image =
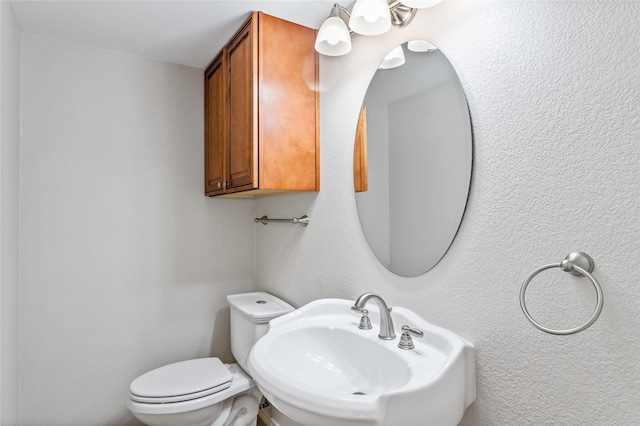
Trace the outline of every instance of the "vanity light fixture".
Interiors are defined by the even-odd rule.
[[[351,42],[350,33],[356,33],[371,36],[383,34],[390,29],[392,25],[398,27],[403,27],[409,24],[415,15],[418,8],[429,7],[441,2],[443,0],[406,0],[402,1],[396,0],[357,0],[351,12],[339,4],[335,3],[329,16],[321,26],[316,37],[315,48],[319,53],[328,56],[340,56],[349,53],[351,49]],[[341,12],[348,17],[348,26],[341,16]]]
[[[347,9],[336,3],[333,7],[329,16],[322,25],[318,32],[315,43],[315,50],[320,53],[327,56],[341,56],[350,52],[351,46],[350,30],[340,16],[340,12],[344,12],[347,16],[351,16]]]
[[[423,52],[425,53],[432,52],[439,49],[436,46],[424,40],[412,40],[407,43],[407,47],[410,51],[417,52]]]
[[[391,27],[391,16],[387,0],[357,0],[353,7],[349,21],[349,27],[355,32],[359,34],[371,36],[379,35],[388,31]]]
[[[405,58],[402,46],[403,45],[399,45],[390,52],[385,57],[382,61],[378,68],[381,69],[389,69],[399,67],[405,63]]]
[[[390,69],[402,66],[405,62],[405,57],[403,47],[403,45],[398,45],[385,56],[378,68],[382,70]],[[407,47],[409,51],[420,53],[429,53],[439,49],[436,46],[424,40],[412,40],[407,42]]]

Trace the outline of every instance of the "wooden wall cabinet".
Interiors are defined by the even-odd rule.
[[[258,12],[254,12],[212,62],[205,72],[205,194],[209,196],[252,197],[297,191],[319,191],[319,126],[318,55],[313,48],[317,31]]]

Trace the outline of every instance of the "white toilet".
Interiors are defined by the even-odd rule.
[[[294,310],[293,306],[268,293],[256,292],[226,296],[230,309],[230,320],[232,352],[239,364],[224,364],[217,358],[205,358],[183,361],[163,366],[141,375],[131,383],[128,407],[137,419],[150,426],[242,426],[255,425],[258,411],[258,406],[261,395],[250,376],[245,372],[248,355],[254,343],[265,334],[270,320]]]

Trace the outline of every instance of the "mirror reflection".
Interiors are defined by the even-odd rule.
[[[354,180],[357,206],[361,224],[371,249],[382,264],[393,273],[407,277],[418,276],[433,268],[446,253],[456,235],[465,209],[470,183],[472,163],[472,138],[470,118],[465,95],[454,69],[442,52],[428,42],[414,41],[402,45],[390,52],[377,70],[368,88],[358,122],[354,153]]]

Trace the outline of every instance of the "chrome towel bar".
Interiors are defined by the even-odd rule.
[[[261,223],[265,225],[269,223],[287,223],[298,224],[304,227],[308,226],[309,223],[309,219],[307,215],[304,215],[299,218],[283,219],[269,219],[266,215],[259,218],[255,218],[254,221],[256,223]]]

